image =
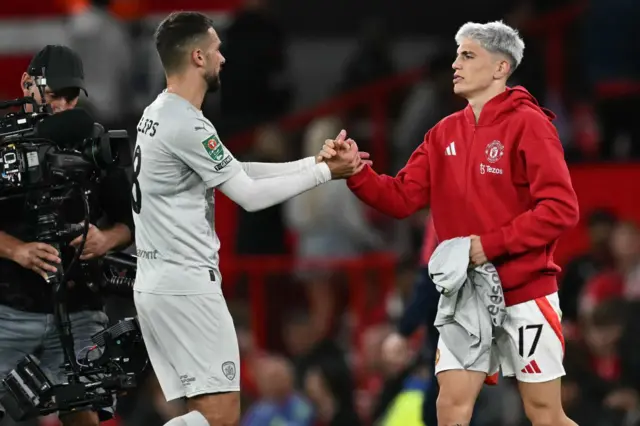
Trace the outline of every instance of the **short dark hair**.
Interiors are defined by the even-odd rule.
[[[590,213],[587,219],[588,225],[590,227],[601,225],[615,225],[618,221],[618,219],[614,213],[607,209],[603,208],[599,208],[590,212]]]
[[[198,12],[189,12],[181,11],[172,13],[160,23],[155,34],[155,41],[157,50],[164,68],[168,74],[180,70],[185,59],[186,49],[191,47],[193,43],[199,41],[199,39],[207,34],[210,28],[213,28],[213,22],[210,18],[203,14]]]

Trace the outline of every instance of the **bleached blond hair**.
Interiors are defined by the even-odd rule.
[[[519,66],[523,58],[525,45],[517,30],[505,24],[501,21],[495,21],[483,24],[468,22],[461,26],[455,36],[455,39],[458,46],[461,44],[463,39],[470,39],[476,42],[489,52],[503,54],[509,59],[512,72]]]

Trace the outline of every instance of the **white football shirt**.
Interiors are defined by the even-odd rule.
[[[214,188],[219,186],[242,170],[242,166],[222,144],[212,123],[188,101],[175,94],[164,92],[145,110],[137,128],[137,138],[134,154],[134,173],[132,193],[138,265],[135,290],[142,292],[179,295],[213,293],[220,292],[221,279],[218,267],[219,261],[218,252],[220,243],[214,229]]]

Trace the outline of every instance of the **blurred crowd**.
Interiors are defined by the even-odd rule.
[[[225,288],[235,320],[242,353],[243,426],[296,426],[419,425],[423,391],[431,379],[432,361],[422,356],[424,331],[413,337],[411,351],[391,361],[382,357],[382,343],[391,333],[413,289],[425,230],[426,211],[399,224],[366,208],[338,181],[314,189],[284,204],[256,213],[239,212],[235,250],[240,256],[287,255],[295,259],[290,272],[267,275],[267,344],[256,343],[251,315],[251,287],[245,275],[225,279]],[[586,7],[553,43],[563,43],[564,65],[558,65],[560,78],[549,75],[549,39],[533,23],[555,9],[570,6],[573,1],[516,0],[501,10],[499,18],[522,30],[527,47],[523,64],[513,77],[513,84],[522,84],[558,116],[556,123],[569,161],[630,161],[640,156],[640,138],[634,118],[640,115],[638,43],[630,43],[640,17],[640,3],[632,0],[587,0]],[[566,342],[565,369],[562,398],[568,413],[582,426],[640,426],[640,324],[637,306],[640,300],[640,231],[637,224],[620,220],[612,212],[601,210],[587,213],[591,248],[564,266],[560,291]],[[249,0],[221,32],[225,60],[221,93],[208,99],[205,112],[238,157],[244,161],[285,161],[316,154],[325,140],[346,127],[364,150],[369,149],[374,129],[367,107],[313,119],[297,131],[284,131],[275,121],[293,111],[298,88],[292,85],[287,46],[291,38],[263,0]],[[153,26],[141,21],[120,21],[110,14],[107,0],[96,1],[69,20],[70,45],[82,55],[90,98],[81,100],[106,127],[134,129],[143,109],[164,86],[152,40]],[[400,170],[427,130],[445,116],[465,106],[451,91],[454,28],[425,60],[423,76],[419,83],[393,94],[387,108],[388,172]],[[341,67],[341,79],[327,98],[363,87],[402,71],[393,60],[392,35],[385,32],[382,20],[364,20],[356,48]],[[140,391],[121,399],[121,425],[159,426],[185,409],[179,402],[166,404],[156,381],[151,376]],[[502,379],[498,386],[482,391],[475,426],[524,425],[522,409],[513,383]],[[356,269],[367,316],[355,320],[348,282],[353,281],[354,269],[330,266],[379,251],[390,252],[397,261],[387,275],[376,267]],[[234,136],[255,128],[253,144],[234,148]]]
[[[595,160],[625,160],[639,157],[638,126],[633,125],[633,118],[638,114],[640,90],[638,82],[640,71],[633,44],[629,48],[626,41],[634,39],[635,23],[640,17],[638,2],[627,0],[518,0],[494,5],[496,17],[521,30],[526,44],[525,60],[512,78],[512,84],[523,84],[544,105],[557,114],[556,124],[570,161]],[[220,28],[226,61],[221,92],[208,100],[205,111],[233,149],[235,135],[261,127],[296,110],[297,100],[307,90],[291,66],[290,47],[296,40],[270,9],[268,0],[245,0],[243,8]],[[67,43],[83,56],[90,97],[83,99],[83,106],[92,110],[98,120],[113,127],[133,129],[142,110],[163,88],[164,78],[152,41],[156,22],[148,19],[118,19],[108,6],[113,0],[92,0],[90,6],[77,12],[66,23]],[[423,62],[425,72],[422,81],[395,94],[387,110],[389,148],[388,153],[397,169],[421,140],[425,130],[461,104],[451,93],[451,64],[455,47],[451,34],[441,34]],[[327,99],[402,72],[393,52],[396,37],[387,32],[383,18],[365,17],[352,35],[357,42],[345,62],[336,66],[340,68],[339,78],[326,94]],[[344,124],[364,142],[371,138],[370,115],[366,107],[340,114]],[[283,154],[287,157],[297,157],[303,131],[287,133],[288,142]],[[243,143],[238,149],[245,151],[250,147]]]

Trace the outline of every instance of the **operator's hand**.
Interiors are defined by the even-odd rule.
[[[485,254],[480,237],[476,235],[470,235],[471,242],[470,251],[470,263],[474,266],[479,266],[484,264],[488,262],[488,260]]]
[[[58,270],[55,264],[60,264],[61,262],[58,251],[52,246],[45,243],[35,242],[31,243],[25,243],[18,246],[11,259],[23,267],[31,270],[42,276],[46,281],[47,277],[47,271],[54,273]]]
[[[79,260],[87,260],[104,256],[111,248],[107,235],[93,224],[89,224],[89,228],[84,248]],[[75,248],[79,247],[82,240],[82,234],[71,242],[70,245]],[[84,223],[80,223],[80,225],[84,225]]]

